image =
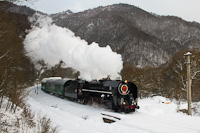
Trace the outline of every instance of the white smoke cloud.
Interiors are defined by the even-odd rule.
[[[106,78],[108,75],[113,79],[119,78],[121,76],[119,74],[123,66],[122,58],[120,54],[114,53],[110,47],[111,46],[101,47],[96,43],[93,43],[89,45],[86,41],[81,39],[80,37],[76,37],[74,33],[68,29],[60,27],[52,23],[52,21],[49,17],[36,14],[29,20],[33,23],[32,28],[27,35],[24,42],[24,46],[27,54],[27,56],[31,57],[32,61],[36,63],[36,62],[40,60],[44,60],[49,66],[53,66],[57,64],[62,60],[66,65],[65,67],[71,67],[81,72],[79,78],[87,80]]]

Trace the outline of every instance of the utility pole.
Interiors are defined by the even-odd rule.
[[[188,115],[192,115],[191,110],[191,77],[190,66],[191,62],[190,61],[190,56],[193,55],[189,52],[185,53],[187,54],[183,54],[187,57],[187,93],[188,107]]]
[[[39,78],[38,80],[39,76],[39,73],[38,72],[36,73],[37,79],[36,80],[37,84],[37,88],[36,93],[38,96],[38,84]]]

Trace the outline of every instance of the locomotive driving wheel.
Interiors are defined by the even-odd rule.
[[[80,98],[82,99],[78,99],[78,103],[83,104],[87,104],[87,100],[86,102],[85,98]]]
[[[93,98],[93,103],[98,104],[99,104],[99,99],[96,97]]]
[[[88,104],[91,105],[92,105],[94,100],[92,96],[89,96],[88,100]]]

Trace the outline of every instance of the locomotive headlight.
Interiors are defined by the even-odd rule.
[[[132,105],[137,105],[137,102],[133,101],[132,100]]]
[[[106,96],[103,94],[102,93],[101,98],[104,98]]]
[[[123,102],[123,106],[124,105],[127,103]]]

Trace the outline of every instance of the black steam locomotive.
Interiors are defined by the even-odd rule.
[[[90,82],[82,80],[57,79],[50,79],[48,80],[43,80],[42,83],[41,88],[46,92],[55,94],[64,98],[65,97],[75,100],[80,103],[83,104],[91,104],[95,103],[99,104],[116,111],[124,112],[128,113],[129,112],[135,111],[135,109],[139,109],[139,107],[137,104],[137,89],[136,85],[131,82],[127,82],[127,80],[123,81],[119,80],[106,80],[92,81]]]

